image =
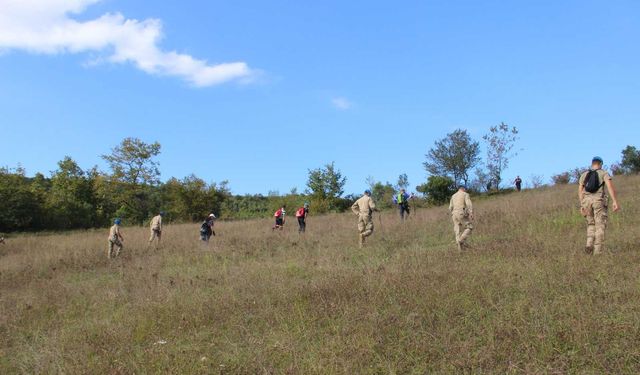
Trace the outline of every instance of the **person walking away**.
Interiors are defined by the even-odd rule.
[[[163,213],[165,212],[160,212],[159,214],[152,218],[150,225],[150,227],[151,235],[149,240],[149,244],[152,244],[157,237],[157,241],[156,248],[157,248],[160,243],[161,239],[162,231],[162,219],[165,214]]]
[[[204,244],[208,244],[211,236],[215,236],[215,232],[213,228],[216,217],[212,212],[203,222],[200,227],[200,237]]]
[[[358,215],[359,245],[361,249],[364,245],[366,238],[372,234],[374,230],[373,218],[372,217],[374,211],[377,211],[375,203],[371,197],[371,190],[366,190],[363,196],[354,203],[351,208],[354,214]]]
[[[305,233],[306,229],[306,220],[307,216],[309,213],[309,203],[305,202],[303,206],[296,211],[296,217],[298,221],[299,227],[299,234]]]
[[[466,246],[466,241],[471,234],[473,227],[472,221],[474,220],[472,203],[469,195],[466,190],[466,186],[461,185],[456,193],[451,197],[449,209],[451,213],[454,226],[454,231],[456,239],[456,243],[459,251],[463,251]]]
[[[118,218],[114,220],[114,225],[110,229],[108,241],[108,258],[111,259],[119,256],[123,246],[122,241],[123,243],[124,239],[120,229],[121,220],[122,219]]]
[[[522,178],[521,180],[520,176],[517,176],[517,177],[514,182],[517,191],[520,192],[521,190],[522,182]]]
[[[398,206],[400,215],[401,221],[405,221],[405,215],[408,217],[410,214],[410,210],[409,201],[411,197],[403,187],[398,194],[394,196],[394,203]]]
[[[272,230],[283,230],[284,228],[286,212],[286,207],[284,204],[282,207],[277,210],[274,214],[275,222],[275,224]]]
[[[616,212],[620,209],[612,179],[608,172],[602,169],[603,161],[601,157],[597,156],[592,159],[592,164],[590,170],[583,173],[579,180],[579,189],[578,193],[581,206],[581,214],[586,218],[587,224],[587,240],[585,248],[585,252],[597,255],[602,253],[604,244],[608,217],[608,192],[613,202],[613,211]]]

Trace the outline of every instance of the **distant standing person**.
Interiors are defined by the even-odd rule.
[[[272,230],[282,230],[284,229],[286,213],[286,205],[283,205],[282,207],[277,210],[274,214],[275,222],[275,224]]]
[[[579,196],[581,207],[581,213],[586,218],[587,224],[587,239],[585,251],[595,255],[602,254],[608,217],[608,203],[607,190],[610,195],[613,202],[613,211],[616,212],[620,209],[612,179],[608,172],[602,169],[603,161],[601,157],[596,156],[592,160],[592,164],[590,170],[583,173],[579,180]]]
[[[410,211],[409,200],[413,197],[409,195],[403,187],[397,195],[395,195],[393,199],[395,204],[398,206],[400,215],[401,221],[405,221],[405,214],[407,217],[410,215]]]
[[[516,185],[516,189],[519,193],[521,190],[522,182],[522,178],[521,180],[520,176],[516,176],[518,177],[514,180],[515,187]]]
[[[123,246],[122,242],[124,241],[120,228],[121,221],[120,217],[114,220],[114,225],[110,229],[108,241],[108,258],[110,259],[119,256]]]
[[[296,217],[298,221],[299,227],[299,233],[305,233],[306,229],[306,219],[309,213],[309,203],[305,202],[303,206],[304,207],[299,208],[296,213]]]
[[[159,214],[152,218],[150,225],[150,227],[151,235],[149,240],[149,244],[152,244],[155,239],[157,238],[157,242],[156,247],[160,244],[162,233],[162,219],[165,214],[163,213],[165,212],[160,212]]]
[[[372,216],[374,211],[377,211],[375,203],[371,197],[371,190],[366,190],[363,196],[354,203],[351,208],[354,214],[358,215],[359,244],[360,248],[364,247],[365,239],[373,233],[374,229],[373,219]]]
[[[461,185],[456,193],[451,197],[449,209],[451,213],[454,226],[454,229],[458,250],[462,251],[466,246],[466,239],[470,236],[473,229],[473,209],[470,197],[466,190],[466,186]]]
[[[212,212],[203,222],[201,225],[200,230],[200,237],[203,242],[203,243],[208,244],[211,236],[215,236],[214,225],[214,224],[216,217]]]

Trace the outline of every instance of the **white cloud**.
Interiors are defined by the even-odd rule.
[[[131,63],[148,74],[177,76],[198,87],[210,86],[234,80],[245,82],[251,79],[255,72],[244,62],[214,64],[172,51],[167,52],[160,49],[159,42],[162,38],[162,25],[159,19],[138,20],[125,18],[121,13],[107,13],[98,18],[85,21],[78,21],[71,17],[81,13],[88,7],[103,0],[0,0],[0,50],[23,50],[33,53],[49,54],[99,52],[106,55],[97,60],[115,63]]]
[[[353,107],[353,103],[346,98],[342,97],[336,97],[331,100],[332,105],[337,109],[342,110],[347,110]]]

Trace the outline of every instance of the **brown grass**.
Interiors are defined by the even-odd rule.
[[[640,373],[640,290],[638,241],[640,226],[639,177],[617,179],[623,211],[612,216],[607,242],[610,253],[596,258],[582,254],[585,226],[577,211],[575,185],[529,192],[476,202],[477,221],[471,251],[461,256],[454,251],[450,218],[443,208],[419,210],[403,227],[394,211],[375,218],[376,231],[365,250],[358,250],[354,216],[344,214],[310,218],[306,236],[298,236],[293,219],[284,233],[271,233],[271,220],[219,223],[210,248],[205,249],[198,242],[198,225],[166,226],[164,246],[157,250],[146,246],[147,228],[123,228],[126,239],[123,257],[110,261],[106,259],[106,231],[12,237],[0,249],[0,373],[242,373],[343,374],[504,373]]]

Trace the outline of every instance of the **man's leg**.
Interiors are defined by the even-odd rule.
[[[464,230],[460,236],[460,238],[459,242],[463,245],[464,245],[466,241],[471,234],[473,229],[473,226],[468,216],[464,216],[462,219],[461,227],[465,229]]]
[[[114,244],[110,239],[108,242],[108,252],[107,250],[108,259],[111,259],[112,257],[113,252]]]
[[[461,224],[458,217],[456,213],[454,213],[452,217],[453,223],[454,232],[456,241],[456,243],[459,243],[460,241],[461,227],[460,229]]]
[[[608,217],[608,211],[607,202],[603,200],[599,200],[593,203],[594,225],[595,230],[594,243],[594,247],[593,254],[596,255],[602,253],[604,247],[605,235],[607,225]]]
[[[372,216],[368,215],[364,217],[365,229],[365,230],[363,234],[364,237],[368,237],[369,236],[373,233],[374,229],[374,226]]]
[[[399,207],[399,209],[401,221],[404,221],[405,217],[404,218],[405,213],[404,208],[401,204]]]
[[[366,224],[363,218],[363,215],[359,215],[358,222],[358,229],[359,243],[359,247],[362,248],[364,244],[365,239],[364,234],[366,228]]]
[[[583,202],[583,206],[586,211],[586,215],[585,217],[587,224],[587,238],[585,248],[586,253],[593,253],[594,249],[596,229],[595,224],[595,220],[592,203],[588,201]]]
[[[118,239],[115,244],[117,248],[116,249],[115,253],[115,257],[118,257],[120,254],[123,247],[123,246],[122,242]]]

